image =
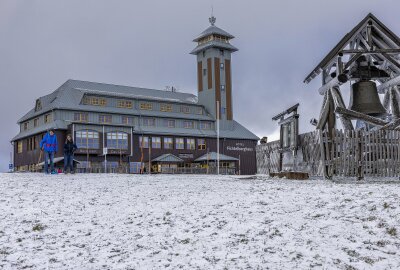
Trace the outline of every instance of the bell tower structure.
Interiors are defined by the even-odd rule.
[[[216,18],[212,16],[208,19],[211,25],[192,41],[197,42],[197,47],[190,52],[197,57],[197,69],[198,91],[198,103],[204,106],[213,117],[217,118],[218,114],[222,124],[233,120],[232,99],[232,87],[231,64],[231,54],[239,49],[230,44],[230,40],[234,38],[231,34],[215,26]],[[219,115],[217,112],[217,104],[219,104]]]

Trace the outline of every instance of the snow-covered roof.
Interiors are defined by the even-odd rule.
[[[200,157],[195,160],[196,162],[200,162],[210,160],[214,161],[218,159],[218,154],[215,152],[210,152]],[[238,159],[230,156],[225,155],[220,153],[219,156],[219,160],[222,161],[238,161]]]

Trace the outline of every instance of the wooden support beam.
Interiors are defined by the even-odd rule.
[[[334,87],[330,89],[333,99],[336,109],[338,107],[345,108],[345,106],[339,87]],[[339,115],[340,120],[343,126],[344,130],[354,130],[353,124],[352,124],[351,120],[347,118],[342,115]]]
[[[394,54],[398,54],[400,53],[400,49],[382,49],[364,50],[358,50],[351,49],[347,50],[343,50],[339,53],[346,54],[353,54],[357,53],[368,54],[379,54],[383,53]]]
[[[321,95],[325,95],[325,93],[331,89],[333,87],[337,87],[341,85],[346,82],[347,82],[348,78],[347,75],[343,74],[339,74],[341,75],[337,76],[324,85],[319,88],[318,91]]]
[[[358,54],[354,54],[345,65],[344,70],[345,70],[351,67],[354,62],[355,64],[355,61],[363,54],[361,53],[356,53]]]
[[[396,119],[400,118],[400,112],[398,94],[397,87],[391,87],[390,92],[390,105],[392,114],[395,119]]]
[[[392,64],[393,64],[397,71],[400,72],[400,63],[391,56],[390,55],[386,53],[382,53],[382,56],[386,59]]]
[[[383,126],[387,124],[388,124],[388,122],[378,118],[371,116],[358,112],[351,110],[345,108],[337,107],[335,111],[335,112],[344,116],[350,119],[353,118],[357,119],[362,120],[369,123],[373,125],[379,126]]]
[[[326,124],[328,119],[329,109],[331,103],[330,101],[331,95],[330,91],[327,91],[324,96],[323,102],[321,110],[320,117],[317,124],[316,129],[321,130],[325,127],[325,123]]]
[[[387,124],[380,129],[382,130],[392,130],[398,128],[400,125],[400,119],[397,119]]]
[[[377,85],[378,93],[380,93],[381,94],[385,92],[385,90],[393,86],[396,86],[400,84],[400,76],[397,76],[385,82],[378,86]]]
[[[386,91],[384,95],[383,102],[383,106],[388,112],[390,108],[390,91]]]

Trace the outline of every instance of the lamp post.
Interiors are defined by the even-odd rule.
[[[216,113],[217,117],[217,175],[219,175],[220,156],[219,152],[220,154],[219,137],[219,126],[220,110],[220,105],[218,100],[217,102],[217,115]]]

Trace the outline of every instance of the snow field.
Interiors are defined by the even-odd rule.
[[[331,182],[316,179],[304,181],[277,180],[266,177],[248,178],[229,176],[157,175],[87,175],[0,174],[0,269],[314,269],[400,269],[400,181]]]

